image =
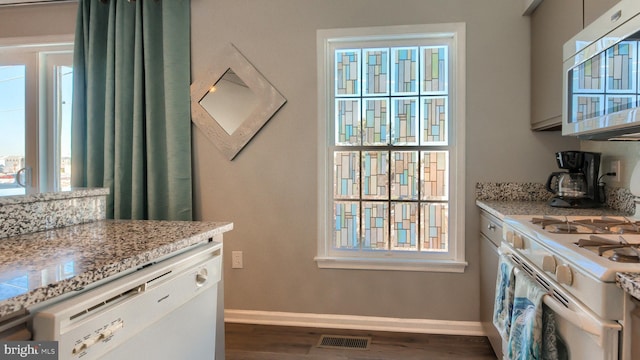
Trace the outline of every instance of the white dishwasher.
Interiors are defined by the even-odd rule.
[[[34,340],[58,340],[59,359],[116,359],[120,360],[155,359],[163,360],[186,359],[214,359],[216,350],[216,322],[218,287],[221,277],[222,243],[210,242],[164,260],[142,268],[132,273],[38,311],[33,318]]]

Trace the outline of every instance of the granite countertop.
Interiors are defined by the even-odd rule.
[[[574,209],[553,207],[548,205],[546,201],[515,201],[493,200],[475,200],[478,207],[501,219],[507,216],[514,215],[544,215],[557,216],[588,215],[607,216],[628,216],[629,214],[625,212],[604,207],[591,209]]]
[[[616,273],[616,282],[621,288],[634,297],[640,300],[640,273]]]
[[[92,284],[103,279],[160,259],[168,255],[197,244],[206,243],[211,238],[233,229],[233,223],[213,222],[127,220],[101,220],[95,222],[9,237],[0,240],[0,318],[6,315],[22,312],[30,306],[63,295]]]
[[[0,196],[0,206],[5,205],[13,205],[30,203],[43,201],[60,200],[78,198],[82,198],[90,196],[97,196],[106,195],[110,192],[108,188],[75,188],[69,190],[53,192],[48,192],[36,193],[24,195]]]

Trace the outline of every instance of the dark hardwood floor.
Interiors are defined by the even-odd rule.
[[[225,332],[226,340],[226,360],[405,360],[434,360],[447,359],[496,360],[495,356],[486,337],[401,333],[291,327],[227,323]],[[334,349],[317,347],[321,335],[371,336],[371,341],[368,349]]]

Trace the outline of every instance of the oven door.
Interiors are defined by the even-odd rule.
[[[612,360],[619,360],[619,339],[621,328],[619,323],[602,319],[590,310],[583,304],[565,291],[550,278],[536,268],[530,263],[516,255],[510,255],[517,266],[515,271],[523,271],[535,280],[548,293],[542,299],[547,308],[554,312],[558,334],[567,351],[569,359]],[[507,354],[507,342],[503,341],[503,353]]]
[[[595,359],[619,360],[619,338],[621,326],[616,322],[602,320],[588,310],[583,308],[572,299],[568,300],[574,304],[569,304],[567,308],[563,301],[558,300],[554,295],[548,295],[544,297],[544,304],[554,312],[558,331],[561,339],[567,348],[569,359]]]

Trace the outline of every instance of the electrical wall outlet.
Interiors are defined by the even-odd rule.
[[[620,182],[621,176],[621,164],[620,160],[612,160],[610,164],[610,172],[617,174],[614,176],[610,176],[610,179],[615,182]]]
[[[234,269],[239,269],[243,268],[243,252],[241,251],[232,251],[232,262],[231,267]]]

